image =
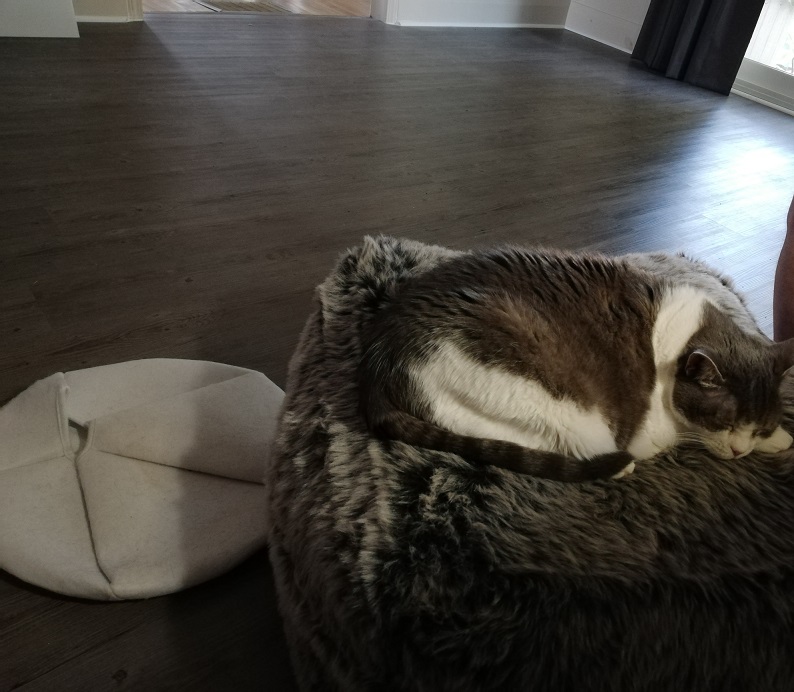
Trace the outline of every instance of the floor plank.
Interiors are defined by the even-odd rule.
[[[506,241],[609,251],[685,250],[732,273],[766,331],[771,331],[771,284],[794,178],[794,119],[735,96],[726,98],[650,74],[626,55],[562,30],[408,29],[367,20],[198,13],[151,15],[139,25],[82,25],[80,41],[0,39],[0,402],[53,372],[146,357],[200,358],[257,368],[283,387],[288,360],[318,284],[340,253],[368,234],[387,233],[463,248]],[[124,604],[91,604],[47,594],[7,576],[0,577],[0,690],[290,690],[290,675],[266,559],[261,554],[230,574],[203,586],[169,597]]]

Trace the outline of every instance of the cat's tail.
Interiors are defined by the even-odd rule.
[[[400,411],[391,411],[373,426],[376,434],[387,439],[397,440],[418,447],[457,454],[472,464],[496,466],[514,472],[557,481],[570,482],[584,482],[623,476],[633,472],[635,459],[628,452],[620,451],[598,455],[587,459],[579,459],[558,453],[527,448],[511,442],[460,435]]]

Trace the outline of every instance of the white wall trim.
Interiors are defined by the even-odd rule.
[[[572,0],[565,24],[565,29],[630,54],[633,50],[651,0]]]
[[[119,15],[107,16],[82,16],[78,15],[75,20],[79,23],[125,23],[130,21],[128,17]]]
[[[794,114],[794,79],[789,75],[752,60],[745,58],[742,62],[736,79],[731,92],[789,114]]]
[[[455,22],[421,22],[407,21],[403,20],[396,23],[400,26],[407,27],[439,27],[462,28],[517,28],[566,29],[564,24],[555,25],[553,24],[521,23],[477,23]]]
[[[472,27],[515,28],[520,27],[547,28],[560,28],[565,24],[570,0],[373,0],[372,16],[390,24],[414,27]]]
[[[127,9],[128,19],[131,21],[143,21],[143,4],[142,0],[127,0]]]
[[[745,91],[743,87],[736,88],[736,83],[731,91],[731,93],[779,111],[789,115],[794,116],[794,102],[788,104],[788,107],[776,103],[767,99],[770,97],[757,96],[749,91]]]
[[[398,20],[398,16],[399,0],[372,0],[371,5],[371,17],[389,24],[396,24]]]
[[[143,20],[143,0],[73,0],[74,7],[78,22],[87,23],[121,23]]]

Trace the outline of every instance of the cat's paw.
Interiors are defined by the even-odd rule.
[[[778,427],[772,435],[768,438],[760,439],[755,448],[758,451],[766,453],[777,453],[790,448],[794,442],[794,438],[781,427]]]
[[[618,479],[623,477],[629,475],[634,472],[635,468],[635,462],[633,461],[630,463],[619,472],[611,477],[614,479]]]

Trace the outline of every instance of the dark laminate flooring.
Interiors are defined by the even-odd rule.
[[[0,39],[0,402],[53,372],[146,357],[204,358],[262,370],[283,387],[286,365],[317,285],[340,252],[368,234],[391,233],[461,248],[508,241],[611,251],[686,250],[732,273],[769,332],[773,272],[794,182],[794,119],[735,96],[723,97],[649,74],[623,54],[564,31],[395,28],[368,20],[269,16],[159,15],[137,25],[82,25],[80,41]],[[171,597],[119,604],[86,603],[47,594],[4,575],[0,578],[0,690],[291,690],[292,685],[266,558],[262,553],[224,577]]]

